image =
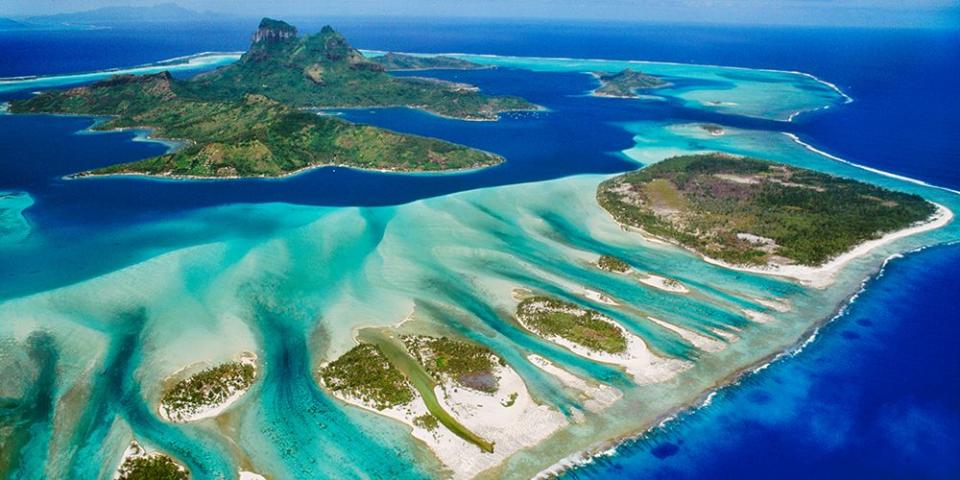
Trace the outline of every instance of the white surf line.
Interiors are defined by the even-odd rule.
[[[812,152],[825,157],[860,169],[891,178],[912,183],[926,187],[938,189],[960,195],[960,191],[949,188],[928,183],[924,181],[901,175],[885,171],[853,162],[831,154],[815,147],[801,140],[797,135],[787,132],[781,132],[792,140],[806,149]]]
[[[462,56],[488,58],[514,59],[552,60],[578,62],[611,62],[648,65],[692,66],[731,69],[749,71],[758,71],[774,73],[784,73],[804,76],[819,83],[823,84],[833,90],[844,99],[844,104],[852,103],[854,99],[833,83],[822,79],[812,74],[796,70],[790,70],[763,68],[755,68],[716,64],[674,62],[666,61],[628,60],[616,60],[596,58],[553,57],[525,56],[467,53],[458,52],[436,53],[393,52],[406,55],[425,57],[441,56],[462,57]],[[364,54],[368,53],[382,55],[389,51],[360,49],[359,51]]]
[[[93,71],[63,74],[13,77],[0,78],[0,92],[9,92],[25,90],[31,88],[37,88],[60,87],[108,78],[115,75],[128,74],[143,74],[158,73],[164,71],[187,71],[211,66],[223,61],[238,59],[243,52],[205,52],[197,54],[172,58],[152,63],[120,68],[112,68]]]
[[[536,480],[554,478],[566,471],[589,465],[604,457],[612,457],[618,454],[621,449],[658,431],[662,431],[670,424],[691,416],[711,405],[718,392],[738,388],[744,380],[763,371],[777,363],[797,356],[817,339],[822,328],[843,317],[857,300],[866,290],[871,281],[881,278],[884,274],[889,262],[924,250],[932,246],[925,246],[906,252],[893,254],[886,258],[877,273],[864,279],[861,283],[859,290],[850,297],[838,309],[834,315],[812,329],[806,337],[793,346],[773,355],[766,361],[754,367],[747,367],[736,374],[734,379],[728,383],[711,388],[689,406],[678,410],[664,418],[656,424],[634,435],[617,440],[609,445],[600,444],[595,450],[587,449],[570,455],[542,470],[532,478]],[[960,244],[960,241],[946,243],[946,245]]]
[[[188,61],[196,58],[209,57],[231,57],[235,56],[238,57],[244,54],[244,51],[205,51],[198,53],[180,56],[135,66],[135,67],[162,66],[163,63],[182,61]]]
[[[76,72],[71,73],[47,75],[28,75],[8,77],[0,77],[0,84],[9,83],[13,83],[32,80],[66,78],[80,76],[103,74],[110,74],[123,73],[128,71],[151,68],[174,67],[179,67],[191,65],[195,66],[200,64],[194,63],[188,63],[192,60],[212,58],[238,58],[245,52],[237,51],[218,52],[216,51],[206,51],[193,54],[164,59],[153,62],[125,67],[115,67],[97,70]]]

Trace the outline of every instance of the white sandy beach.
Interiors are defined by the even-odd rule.
[[[483,471],[496,467],[517,451],[537,444],[569,423],[561,413],[547,406],[536,403],[530,395],[521,377],[510,367],[499,367],[495,373],[499,378],[499,390],[494,394],[481,392],[448,383],[434,388],[442,407],[467,428],[484,439],[494,443],[494,453],[484,453],[477,446],[457,436],[441,424],[431,431],[414,424],[414,418],[429,413],[420,395],[416,394],[414,400],[406,404],[382,410],[377,410],[359,399],[334,393],[336,397],[347,403],[399,421],[409,426],[414,437],[426,443],[442,463],[451,470],[452,478],[459,479],[471,478]],[[512,393],[517,396],[511,402]]]
[[[752,300],[761,305],[774,310],[782,313],[790,311],[793,308],[789,300],[776,298],[764,299],[760,298],[756,298]]]
[[[658,325],[675,333],[698,349],[710,353],[715,353],[723,350],[727,346],[725,342],[712,338],[653,317],[646,317]]]
[[[754,322],[763,324],[772,322],[775,319],[771,315],[753,310],[747,309],[741,309],[741,312],[750,320]]]
[[[530,354],[526,357],[530,362],[545,372],[555,377],[566,386],[580,393],[584,401],[584,408],[592,412],[599,412],[623,397],[623,393],[618,389],[601,383],[589,382],[557,366],[548,360],[536,354]]]
[[[689,289],[677,281],[660,276],[651,274],[647,274],[640,277],[639,280],[643,284],[669,292],[676,293],[689,293]]]
[[[615,300],[599,291],[584,287],[583,292],[583,296],[588,299],[601,303],[613,306],[618,306],[619,304]]]
[[[664,358],[653,354],[647,346],[644,340],[628,331],[611,319],[601,315],[603,320],[609,323],[619,330],[626,340],[626,349],[623,353],[614,354],[593,350],[556,335],[544,338],[567,349],[578,355],[598,362],[611,364],[623,367],[634,379],[639,384],[646,384],[662,382],[691,367],[691,363],[680,360]],[[518,316],[517,320],[527,331],[536,332]],[[576,312],[569,312],[575,314],[585,312],[578,308]]]
[[[247,392],[248,389],[231,390],[231,394],[223,401],[217,404],[206,405],[189,412],[171,412],[165,405],[161,404],[158,407],[158,414],[160,418],[166,421],[176,423],[181,423],[192,422],[208,418],[216,417],[228,409]],[[252,365],[256,371],[257,365],[257,356],[250,352],[244,352],[240,357],[239,362],[246,365]]]
[[[785,277],[798,281],[804,285],[822,289],[832,284],[837,274],[850,262],[869,253],[875,249],[906,237],[933,230],[947,225],[954,217],[953,212],[942,205],[936,204],[937,210],[927,222],[887,234],[877,239],[864,242],[818,267],[795,265],[775,265],[764,267],[750,267],[731,264],[707,257],[702,257],[706,262],[736,270]]]
[[[113,476],[113,480],[118,480],[122,474],[124,465],[128,460],[132,460],[140,458],[147,458],[167,455],[157,452],[149,452],[142,446],[138,442],[133,440],[122,455],[117,465]],[[186,471],[186,467],[177,463],[178,468],[182,471]]]

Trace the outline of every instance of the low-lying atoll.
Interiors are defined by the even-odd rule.
[[[176,383],[173,387],[164,393],[160,401],[159,414],[163,419],[173,422],[187,422],[217,416],[243,395],[251,386],[256,376],[256,368],[255,357],[245,356],[239,361],[227,362],[202,371]]]
[[[614,177],[599,184],[597,195],[599,203],[621,224],[639,229],[644,233],[686,247],[713,261],[735,266],[756,267],[766,270],[801,271],[798,267],[818,268],[867,243],[879,241],[891,234],[943,221],[949,214],[921,197],[793,166],[756,159],[710,153],[673,157],[639,170]]]
[[[149,453],[134,440],[124,453],[119,466],[113,478],[117,480],[186,480],[190,478],[189,470],[169,456],[158,452]]]
[[[574,304],[560,300],[542,296],[534,296],[521,301],[517,308],[517,317],[525,327],[545,337],[558,337],[588,349],[611,354],[618,354],[626,351],[626,339],[620,328],[595,311],[582,308]]]
[[[605,315],[563,300],[544,296],[533,296],[524,299],[518,304],[516,317],[521,326],[551,342],[589,359],[622,367],[631,375],[638,384],[654,383],[666,380],[692,365],[687,361],[659,356],[651,351],[645,341]]]
[[[500,357],[484,346],[447,337],[405,335],[398,337],[371,334],[370,343],[361,343],[338,358],[322,366],[319,371],[320,383],[336,397],[349,404],[395,419],[409,426],[414,437],[424,442],[450,470],[452,478],[472,478],[482,471],[495,467],[519,450],[537,444],[568,423],[564,415],[552,408],[534,401],[520,376]]]
[[[367,343],[361,343],[325,366],[319,372],[323,385],[338,397],[361,403],[369,408],[380,411],[409,403],[414,400],[414,391],[409,381],[386,357],[380,347]]]
[[[622,98],[634,98],[638,97],[637,90],[664,87],[669,85],[669,83],[660,78],[627,68],[619,72],[614,73],[606,72],[594,72],[593,76],[599,80],[601,85],[592,94],[598,96]]]
[[[601,255],[597,262],[597,267],[604,271],[616,273],[626,273],[632,268],[628,263],[617,257],[609,255]]]

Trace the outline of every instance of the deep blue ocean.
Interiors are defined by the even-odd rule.
[[[960,293],[960,246],[941,246],[895,260],[847,310],[798,355],[785,359],[721,392],[706,406],[568,476],[576,478],[693,478],[738,476],[756,478],[960,478],[960,355],[955,344],[960,335],[960,315],[954,307]],[[309,32],[331,22],[359,48],[428,52],[455,52],[690,62],[806,71],[838,85],[856,101],[840,108],[801,116],[793,123],[713,117],[724,124],[793,132],[817,147],[847,160],[960,190],[960,33],[956,31],[728,27],[528,22],[483,23],[296,18],[288,20]],[[463,190],[585,173],[618,172],[635,166],[610,152],[633,145],[629,133],[605,123],[560,115],[507,119],[495,129],[470,122],[452,122],[405,110],[350,112],[352,119],[493,149],[516,161],[476,173],[451,177],[385,175],[326,168],[285,181],[206,182],[184,183],[124,179],[71,182],[57,179],[62,174],[162,153],[160,144],[128,142],[132,134],[73,135],[91,123],[85,119],[0,116],[0,189],[26,190],[37,200],[25,215],[54,238],[64,239],[64,250],[44,256],[54,266],[72,256],[67,241],[82,243],[85,228],[107,228],[175,215],[192,208],[238,202],[284,201],[317,205],[392,204]],[[0,33],[0,77],[77,72],[141,64],[204,51],[245,50],[255,19],[218,24],[149,25],[133,28]],[[512,82],[509,71],[495,76],[479,71],[447,74],[480,85],[486,92],[518,94],[558,109],[576,110],[595,99],[569,96],[569,89],[590,79],[544,75],[541,82]],[[622,105],[605,112],[605,118],[711,121],[713,115],[686,109]],[[133,260],[112,258],[80,272],[63,267],[65,284]],[[51,268],[4,258],[2,274],[22,276],[28,269]],[[0,292],[0,298],[55,286],[21,282],[22,291]],[[182,235],[215,237],[224,232],[186,232]]]

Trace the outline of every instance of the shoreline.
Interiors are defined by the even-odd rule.
[[[809,151],[833,160],[876,174],[926,187],[938,189],[960,195],[960,190],[957,190],[929,183],[924,181],[871,167],[859,164],[828,153],[813,146],[803,141],[795,134],[788,132],[780,132]]]
[[[498,166],[506,162],[505,158],[495,153],[475,149],[501,160],[499,162],[480,166],[434,171],[412,170],[400,170],[365,168],[343,164],[333,164],[311,165],[278,175],[222,176],[171,175],[167,174],[135,172],[95,173],[80,172],[61,176],[62,180],[102,179],[130,177],[139,177],[143,179],[175,181],[221,181],[244,180],[282,180],[301,175],[315,169],[328,168],[345,168],[363,172],[404,175],[445,175],[471,172]],[[170,154],[191,143],[191,140],[178,139],[152,136],[152,132],[156,127],[143,126],[123,127],[101,130],[94,129],[96,126],[104,123],[105,119],[113,116],[94,116],[79,114],[22,113],[17,115],[47,115],[94,119],[93,124],[78,133],[91,135],[130,132],[137,133],[131,141],[158,143],[169,148],[164,155]]]
[[[147,459],[158,457],[166,457],[175,464],[180,471],[186,473],[189,477],[189,471],[186,466],[182,464],[179,460],[159,450],[149,451],[135,439],[132,439],[124,451],[118,463],[114,469],[114,473],[110,478],[113,480],[119,480],[123,473],[123,468],[128,460]]]
[[[237,390],[233,392],[219,404],[213,405],[204,405],[192,412],[171,412],[161,401],[157,407],[157,413],[160,419],[167,422],[176,424],[183,423],[189,423],[205,419],[217,417],[236,404],[252,387],[252,382],[251,385],[245,389]],[[257,363],[258,357],[255,353],[249,352],[244,352],[237,361],[242,364],[253,366],[255,378],[257,373]],[[187,366],[172,375],[169,379],[191,366]]]
[[[59,88],[99,81],[117,75],[129,74],[134,75],[140,75],[165,71],[180,71],[203,70],[208,67],[212,69],[228,62],[232,63],[239,59],[243,52],[202,52],[173,58],[151,63],[131,66],[72,73],[43,75],[34,75],[0,78],[0,93],[18,92],[32,88]],[[198,59],[210,61],[204,62],[193,62]],[[64,82],[52,85],[48,82]]]
[[[429,53],[403,52],[398,51],[393,53],[409,55],[436,56],[467,57],[514,59],[557,60],[564,61],[613,62],[643,65],[662,65],[685,66],[694,66],[768,72],[792,74],[806,77],[829,87],[845,99],[844,105],[855,101],[834,83],[824,80],[812,74],[803,71],[765,68],[755,68],[729,65],[702,63],[693,63],[662,61],[640,60],[615,60],[599,58],[590,58],[535,56],[525,56],[469,53],[461,52]],[[360,49],[361,53],[367,52],[376,53],[386,53],[373,50]]]
[[[852,103],[854,99],[835,84],[810,73],[797,70],[790,70],[763,68],[755,68],[717,64],[638,60],[615,60],[595,58],[525,56],[486,54],[475,54],[458,52],[425,54],[418,54],[411,52],[394,52],[409,55],[442,56],[448,56],[465,60],[467,59],[462,57],[497,59],[522,59],[566,61],[571,62],[615,62],[636,65],[655,65],[690,66],[764,72],[796,75],[804,77],[825,86],[837,94],[843,101],[841,105]],[[773,119],[777,121],[792,122],[798,115],[831,108],[835,105],[823,105],[823,106],[795,111],[784,117]],[[766,118],[749,115],[743,115],[752,118]],[[367,52],[361,48],[361,52]],[[592,73],[588,71],[583,73]]]
[[[587,96],[599,98],[631,99],[638,100],[642,100],[643,96],[635,92],[635,90],[654,90],[662,88],[669,88],[675,85],[667,81],[664,84],[650,87],[634,88],[630,95],[619,95],[599,93],[598,90],[604,86],[603,82],[597,72],[593,71],[588,72],[582,72],[600,82],[600,86],[589,91]]]
[[[816,340],[822,328],[841,318],[873,281],[881,277],[890,262],[924,250],[932,246],[923,246],[905,252],[892,254],[885,259],[876,270],[861,281],[859,289],[839,304],[832,314],[816,322],[798,338],[796,342],[779,352],[775,352],[755,362],[751,363],[716,381],[713,387],[709,388],[692,400],[657,417],[646,427],[633,434],[624,435],[610,440],[598,442],[596,447],[573,453],[537,473],[532,477],[539,480],[556,478],[563,473],[592,464],[597,459],[604,456],[611,457],[618,454],[619,449],[631,442],[639,440],[670,424],[709,406],[720,391],[739,386],[743,380],[761,372],[778,362],[791,358],[801,353]]]
[[[386,174],[434,176],[468,173],[505,164],[507,159],[498,154],[463,145],[459,145],[465,148],[475,150],[491,156],[499,161],[491,164],[451,169],[431,171],[427,170],[409,170],[378,168],[366,168],[344,164],[326,164],[310,165],[288,172],[284,172],[279,175],[217,176],[178,175],[156,173],[132,172],[98,173],[79,172],[60,176],[61,180],[76,180],[106,178],[139,177],[145,179],[175,181],[221,181],[244,180],[282,180],[300,175],[316,169],[327,168],[345,168],[363,172],[369,172]],[[90,135],[131,132],[137,133],[131,141],[158,143],[167,147],[166,155],[173,153],[185,146],[191,144],[192,140],[161,137],[156,137],[151,134],[157,127],[145,126],[121,127],[99,130],[95,128],[114,115],[94,115],[63,113],[44,113],[24,112],[11,115],[46,116],[53,116],[77,118],[89,118],[93,120],[93,124],[77,133]],[[397,107],[371,107],[374,108],[407,108],[424,111],[412,106],[401,106]],[[518,110],[509,112],[534,111],[547,111],[543,108],[532,110]],[[488,121],[482,120],[455,119],[466,121]],[[440,116],[431,112],[423,111],[428,114]],[[1,114],[9,114],[4,110],[0,110]],[[333,111],[346,109],[328,109]]]
[[[491,165],[439,171],[412,171],[364,168],[340,164],[334,164],[312,165],[274,176],[261,175],[249,176],[226,176],[216,177],[185,175],[171,175],[129,172],[121,172],[105,174],[72,174],[59,177],[64,180],[105,179],[130,177],[148,180],[167,181],[175,182],[179,181],[210,182],[245,180],[273,180],[280,181],[305,174],[311,171],[326,168],[343,168],[362,172],[401,175],[450,175],[467,173],[498,166],[505,162],[501,162]],[[160,142],[154,139],[145,139],[141,141]]]
[[[530,334],[567,350],[573,354],[589,360],[622,369],[626,375],[630,376],[637,385],[642,385],[665,382],[693,366],[693,364],[685,360],[657,355],[649,346],[645,340],[616,321],[600,313],[602,320],[617,329],[624,338],[626,346],[624,352],[614,353],[592,349],[558,335],[544,335],[531,328],[521,315],[516,316],[517,323]]]
[[[533,108],[507,110],[495,112],[496,117],[458,117],[446,115],[428,110],[419,105],[401,104],[394,104],[392,105],[383,105],[340,107],[327,106],[313,107],[304,107],[304,110],[308,111],[325,113],[330,112],[336,113],[346,111],[402,109],[401,108],[413,110],[428,115],[448,120],[472,122],[500,122],[502,115],[512,113],[527,113],[548,112],[552,110],[541,105],[532,104]],[[415,77],[397,77],[400,78],[417,78]]]
[[[938,209],[925,222],[887,233],[879,238],[865,241],[819,266],[789,265],[770,265],[757,267],[732,264],[706,256],[700,255],[704,261],[711,264],[738,271],[783,277],[798,281],[802,285],[820,289],[827,287],[833,283],[837,274],[848,264],[855,260],[863,257],[875,249],[903,238],[938,229],[950,223],[954,217],[954,213],[943,205],[931,201]]]
[[[476,434],[493,442],[495,449],[489,453],[480,452],[477,446],[461,438],[441,424],[430,429],[417,424],[417,418],[430,414],[423,398],[418,392],[410,402],[380,410],[353,396],[327,390],[331,396],[346,405],[397,421],[409,428],[411,437],[423,443],[440,464],[452,474],[452,478],[466,480],[501,467],[505,461],[524,449],[537,445],[570,423],[560,412],[549,406],[535,401],[521,376],[510,365],[496,367],[495,374],[500,381],[495,393],[486,393],[458,386],[448,381],[436,384],[434,392],[441,407],[459,422]]]
[[[736,265],[706,256],[696,250],[687,247],[674,241],[651,234],[642,228],[624,224],[613,218],[623,231],[638,233],[647,242],[663,245],[668,245],[681,249],[699,257],[703,261],[712,265],[736,271],[784,278],[795,281],[804,286],[822,289],[832,284],[836,276],[849,263],[865,256],[875,249],[904,238],[944,227],[954,219],[953,211],[938,203],[929,202],[937,207],[936,211],[922,223],[909,226],[897,231],[889,232],[879,238],[861,242],[850,249],[819,266],[791,265],[774,265],[758,266]]]

